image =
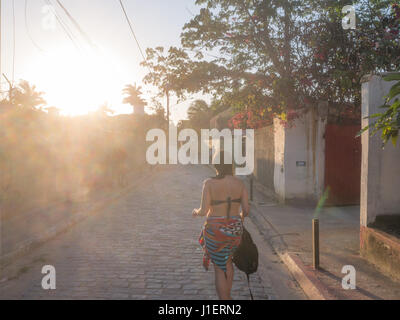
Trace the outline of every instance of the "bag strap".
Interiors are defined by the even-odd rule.
[[[248,284],[250,294],[251,300],[255,300],[254,299],[251,289],[250,285],[250,281],[249,274],[246,273]]]

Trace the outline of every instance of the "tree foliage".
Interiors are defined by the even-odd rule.
[[[201,60],[193,64],[193,70],[190,77],[191,83],[196,83],[203,92],[212,92],[239,111],[264,108],[266,117],[276,114],[278,110],[296,108],[300,107],[299,94],[293,75],[302,53],[298,54],[292,44],[297,41],[298,17],[303,15],[308,6],[307,1],[277,1],[199,0],[195,3],[202,6],[200,13],[184,26],[182,37],[182,43],[185,48],[198,52],[195,56]],[[218,52],[218,56],[205,60],[202,51]]]
[[[343,7],[349,4],[347,0],[196,0],[195,4],[201,7],[199,13],[184,25],[181,36],[182,48],[171,47],[166,54],[164,48],[147,49],[148,59],[142,64],[150,70],[144,81],[158,87],[161,96],[170,91],[175,92],[178,98],[184,98],[186,93],[191,94],[199,92],[213,95],[214,99],[232,107],[238,114],[234,126],[266,126],[277,116],[285,122],[295,118],[310,106],[314,106],[320,101],[325,101],[340,108],[337,112],[340,116],[360,119],[361,89],[361,78],[370,72],[395,71],[400,68],[400,41],[399,32],[400,10],[397,0],[356,0],[352,2],[356,10],[357,24],[355,30],[344,30],[342,21],[345,15],[342,11]]]
[[[321,100],[343,105],[342,113],[347,117],[354,113],[354,118],[359,118],[360,106],[360,79],[367,73],[379,71],[394,71],[400,67],[399,13],[398,4],[390,5],[394,0],[363,0],[353,1],[357,14],[357,26],[355,30],[344,30],[342,23],[344,15],[342,8],[349,3],[343,0],[294,1],[282,0],[197,0],[196,4],[201,6],[200,12],[185,25],[181,37],[183,48],[188,52],[193,52],[187,63],[182,62],[183,70],[178,67],[175,75],[179,82],[178,87],[190,93],[196,92],[211,93],[217,98],[234,107],[246,122],[250,119],[246,115],[251,114],[253,124],[265,125],[278,115],[283,121],[301,113],[301,110]]]
[[[10,92],[12,92],[11,97],[11,104],[15,106],[31,110],[33,110],[38,107],[40,107],[46,104],[46,102],[43,96],[44,93],[36,90],[36,86],[31,84],[25,80],[21,80],[17,87]]]
[[[199,131],[210,126],[210,122],[213,117],[229,108],[230,107],[220,102],[222,101],[213,100],[210,105],[204,100],[196,99],[198,100],[193,101],[189,107],[187,112],[188,116],[188,120],[192,128]]]
[[[392,74],[385,77],[384,78],[385,81],[397,81],[391,88],[389,93],[386,97],[385,102],[380,108],[384,110],[383,112],[374,114],[369,118],[376,119],[372,124],[364,128],[361,132],[362,133],[370,129],[370,135],[374,135],[381,131],[381,137],[384,144],[391,140],[394,146],[396,146],[400,128],[400,73]]]
[[[362,0],[354,1],[357,19],[356,30],[346,30],[341,27],[343,16],[342,9],[349,1],[326,0],[320,2],[321,6],[317,13],[317,18],[312,21],[305,22],[303,43],[309,47],[312,53],[304,71],[309,79],[313,79],[315,98],[318,98],[343,104],[352,104],[359,109],[361,102],[361,79],[364,75],[375,72],[391,72],[400,69],[400,49],[399,26],[400,13],[397,5],[391,5],[392,0]]]
[[[185,75],[184,72],[189,61],[189,56],[184,50],[174,47],[170,47],[166,53],[164,47],[157,47],[155,48],[148,48],[146,51],[146,60],[141,63],[141,65],[147,68],[148,72],[144,79],[144,83],[153,85],[159,89],[158,95],[161,97],[167,92],[171,91],[175,92],[178,97],[182,97],[183,93],[182,86],[182,81]]]
[[[189,56],[184,50],[174,47],[170,47],[166,53],[164,47],[158,47],[154,48],[148,48],[146,51],[146,60],[141,63],[142,66],[147,68],[148,72],[143,80],[145,84],[149,84],[155,86],[158,90],[157,98],[165,96],[167,99],[167,116],[168,122],[170,113],[169,106],[170,93],[174,93],[180,100],[184,95],[184,88],[183,83],[186,77],[185,76],[186,71],[190,62]]]
[[[127,84],[123,90],[123,93],[125,96],[122,103],[129,104],[134,108],[137,107],[145,106],[146,104],[145,100],[141,97],[143,93],[142,94],[142,89],[140,86],[136,86],[136,84],[132,85],[128,85]]]

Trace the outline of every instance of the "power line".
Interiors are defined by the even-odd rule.
[[[61,26],[64,31],[68,37],[73,43],[78,50],[79,52],[81,49],[76,41],[75,41],[73,33],[69,30],[68,25],[63,22],[61,17],[58,14],[52,3],[51,4],[50,0],[44,0],[47,5],[51,8],[53,9],[53,13],[56,18],[56,19]]]
[[[87,33],[85,33],[78,23],[72,16],[69,12],[63,5],[60,0],[55,0],[64,11],[65,13],[75,26],[83,37],[91,46],[95,47],[94,43],[93,42],[90,38]]]
[[[193,14],[187,6],[185,8],[188,13],[192,16],[193,16],[194,18],[195,14]]]
[[[24,14],[25,22],[25,27],[27,34],[30,39],[32,43],[40,52],[44,52],[44,51],[34,40],[30,32],[29,25],[28,26],[27,12],[28,4],[28,0],[25,0],[25,10]]]
[[[126,19],[130,28],[132,34],[135,40],[140,52],[142,56],[143,60],[147,60],[146,59],[145,55],[144,55],[140,45],[138,41],[134,31],[131,23],[124,6],[122,0],[119,0],[119,2],[124,13]]]
[[[67,35],[74,44],[78,51],[82,50],[81,49],[81,45],[80,47],[79,42],[76,38],[74,34],[70,29],[67,23],[65,22],[64,21],[57,11],[54,5],[48,0],[46,0],[49,4],[50,5],[57,20],[60,24]]]

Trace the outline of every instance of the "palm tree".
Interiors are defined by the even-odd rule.
[[[209,122],[213,115],[213,111],[212,110],[207,103],[203,100],[194,100],[196,101],[192,102],[187,112],[189,121],[194,128],[205,129],[205,128],[209,128]]]
[[[123,98],[123,103],[128,104],[130,104],[133,108],[133,112],[137,114],[144,114],[144,108],[147,104],[146,103],[141,97],[142,93],[141,89],[143,89],[139,86],[138,88],[135,83],[134,85],[126,85],[126,86],[123,90],[123,94],[127,95]]]
[[[108,103],[104,103],[98,108],[96,112],[99,116],[104,117],[106,117],[110,115],[110,114],[114,114],[114,110],[112,110]]]
[[[11,96],[12,104],[21,107],[26,108],[33,111],[36,107],[40,107],[46,104],[46,100],[42,97],[44,93],[42,92],[36,91],[36,86],[31,84],[25,80],[21,80],[19,84],[16,89],[14,89]]]

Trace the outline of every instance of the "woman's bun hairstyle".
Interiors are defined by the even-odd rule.
[[[213,159],[213,163],[214,167],[217,171],[217,175],[215,178],[219,179],[223,179],[225,176],[229,175],[233,175],[233,163],[231,155],[227,152],[221,151],[220,152],[216,152]],[[218,158],[218,154],[219,156],[219,163],[216,163]],[[225,161],[226,158],[232,160],[230,161]]]

